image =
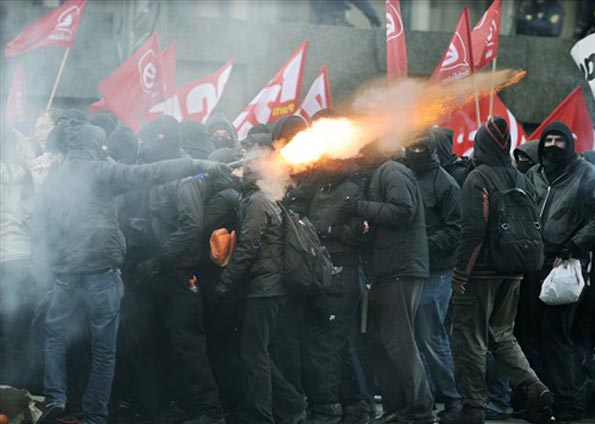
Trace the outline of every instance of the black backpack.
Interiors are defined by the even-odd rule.
[[[544,256],[544,247],[538,209],[532,197],[527,193],[527,181],[523,179],[524,183],[522,189],[517,182],[519,173],[515,169],[515,187],[501,190],[496,185],[497,178],[493,168],[483,165],[476,169],[487,176],[494,186],[495,190],[490,197],[487,239],[484,249],[488,263],[494,270],[506,274],[518,274],[540,270],[543,264]]]
[[[283,256],[282,279],[291,291],[305,296],[316,296],[328,291],[331,285],[332,262],[328,250],[321,244],[314,226],[306,217],[301,218],[295,213],[287,209],[282,203],[277,202],[282,212],[284,237],[283,244]]]

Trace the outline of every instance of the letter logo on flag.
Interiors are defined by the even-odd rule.
[[[482,69],[494,59],[498,53],[500,20],[501,10],[501,0],[495,0],[484,14],[481,19],[473,29],[471,34],[471,38],[473,49],[474,67],[475,71]]]
[[[254,125],[261,124],[266,124],[275,120],[283,116],[295,113],[301,89],[304,68],[308,45],[308,41],[304,41],[285,63],[277,73],[238,116],[233,123],[238,132],[240,139],[245,138],[248,132]]]
[[[453,152],[460,156],[472,156],[475,135],[478,129],[474,102],[469,102],[459,110],[453,113],[447,122],[442,124],[441,126],[452,129],[454,133],[453,138]],[[493,115],[502,117],[508,122],[511,139],[511,151],[527,141],[527,137],[522,127],[518,122],[512,113],[501,100],[498,95],[494,95]],[[479,99],[480,112],[482,116],[488,117],[490,97],[484,96]]]
[[[571,130],[575,139],[575,151],[579,153],[586,151],[595,149],[594,141],[595,139],[593,128],[593,124],[583,96],[582,90],[579,85],[568,95],[531,135],[530,139],[539,139],[546,126],[553,122],[558,121],[565,123]]]
[[[141,127],[145,114],[150,107],[163,100],[164,94],[163,72],[161,54],[157,33],[148,39],[132,56],[110,75],[99,83],[99,88],[103,98],[92,107],[105,107],[112,112],[124,123],[136,131]]]
[[[591,34],[577,42],[570,51],[571,55],[584,75],[591,89],[592,94],[595,98],[595,34]]]
[[[205,123],[217,105],[225,88],[233,67],[233,61],[230,60],[214,74],[208,77],[189,83],[174,90],[174,94],[164,102],[157,104],[149,110],[146,117],[147,121],[151,121],[162,115],[168,115],[174,117],[177,121],[188,120],[194,120],[201,123]]]
[[[7,102],[5,118],[5,122],[12,125],[26,121],[27,106],[25,90],[25,79],[24,66],[22,62],[18,62],[16,66],[14,72],[11,86]]]
[[[387,67],[387,77],[391,80],[407,76],[407,55],[404,29],[401,16],[400,5],[398,0],[386,0],[386,17],[387,21],[386,28]]]
[[[299,109],[295,115],[299,115],[308,122],[310,122],[312,118],[318,111],[332,107],[331,95],[326,66],[323,65],[318,75],[312,84]]]
[[[69,0],[60,7],[31,24],[26,28],[14,39],[7,44],[4,50],[5,57],[13,57],[42,46],[63,47],[70,47],[76,35],[86,2],[86,0]]]
[[[473,62],[473,56],[471,46],[471,40],[468,7],[465,7],[463,12],[460,18],[450,43],[439,64],[434,71],[429,81],[435,83],[448,84],[471,75],[474,71]]]

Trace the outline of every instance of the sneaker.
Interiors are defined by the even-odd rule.
[[[38,420],[38,424],[57,424],[57,420],[64,415],[65,411],[65,404],[51,404],[47,406],[45,411]]]
[[[552,393],[544,384],[538,381],[527,388],[529,421],[534,424],[545,424],[550,422],[552,417],[552,407],[554,398]]]

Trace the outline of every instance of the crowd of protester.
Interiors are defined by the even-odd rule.
[[[482,423],[486,420],[519,417],[533,423],[574,422],[593,414],[595,378],[595,289],[588,283],[577,303],[549,306],[539,300],[540,285],[553,267],[572,257],[581,260],[586,281],[593,281],[592,259],[595,248],[595,153],[575,154],[573,134],[562,122],[549,125],[540,136],[511,152],[509,129],[503,118],[491,118],[478,130],[472,159],[452,154],[452,131],[434,127],[392,158],[372,144],[351,160],[325,160],[294,177],[281,203],[261,191],[259,169],[247,164],[233,170],[225,164],[240,160],[253,149],[272,150],[309,126],[296,115],[254,128],[240,141],[232,124],[219,115],[205,125],[161,116],[135,133],[108,114],[87,115],[79,110],[48,110],[39,117],[30,138],[9,127],[2,133],[0,259],[1,279],[0,383],[45,395],[45,408],[38,424],[107,423],[209,424],[234,423],[318,424],[417,423]],[[546,258],[541,269],[526,274],[494,268],[487,251],[493,197],[509,189],[521,189],[535,200]],[[310,219],[333,264],[330,288],[314,296],[302,296],[282,281],[284,217],[281,206]],[[237,233],[237,244],[226,264],[214,261],[210,240],[218,228]],[[332,118],[338,112],[323,109],[313,119]]]

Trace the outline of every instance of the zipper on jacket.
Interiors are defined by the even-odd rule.
[[[547,192],[539,216],[540,220],[540,222],[543,215],[551,190],[551,186],[548,186]]]

